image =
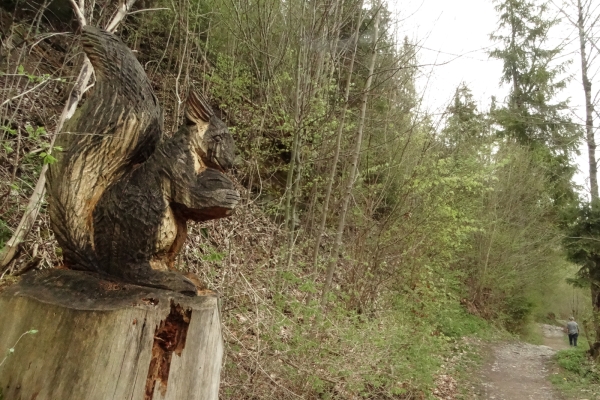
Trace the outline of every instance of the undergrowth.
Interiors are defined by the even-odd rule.
[[[550,378],[552,383],[569,399],[579,399],[583,398],[596,399],[600,399],[600,370],[587,354],[588,344],[585,338],[580,338],[578,347],[572,347],[566,350],[562,350],[556,353],[554,360],[556,364],[556,369]]]
[[[539,324],[530,319],[524,323],[522,328],[517,332],[519,339],[531,344],[538,345],[543,345],[543,335],[541,330]]]

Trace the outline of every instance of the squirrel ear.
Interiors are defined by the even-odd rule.
[[[214,113],[208,102],[206,98],[193,90],[190,90],[187,100],[187,104],[185,115],[188,122],[193,123],[197,123],[200,121],[209,122],[210,118],[214,115]]]

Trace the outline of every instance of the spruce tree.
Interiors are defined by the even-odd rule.
[[[547,171],[553,199],[559,205],[567,203],[575,198],[570,181],[575,170],[570,162],[572,152],[576,150],[580,132],[569,117],[567,100],[557,100],[557,96],[569,80],[563,76],[568,62],[557,61],[563,49],[549,44],[549,32],[559,21],[555,18],[548,17],[548,4],[529,0],[505,0],[497,2],[496,9],[499,14],[499,22],[497,32],[491,35],[491,39],[499,42],[499,47],[489,53],[491,57],[504,61],[501,83],[510,85],[510,93],[504,105],[499,106],[493,113],[493,117],[498,127],[497,134],[502,137],[510,138],[532,150],[532,157]]]

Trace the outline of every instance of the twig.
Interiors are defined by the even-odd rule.
[[[106,27],[105,29],[113,34],[119,24],[127,15],[129,11],[133,6],[136,0],[128,0],[122,4],[118,9],[115,15],[111,21]]]
[[[80,0],[79,6],[75,1],[76,0],[69,0],[72,6],[74,12],[76,16],[81,27],[82,27],[88,24],[87,23],[85,17],[83,13],[85,7],[84,0]]]
[[[266,371],[262,367],[255,356],[253,356],[240,339],[231,331],[227,327],[223,325],[223,329],[242,347],[246,350],[249,357],[253,359],[257,367],[272,383],[284,390],[295,397],[302,399],[304,398],[274,380],[272,376]]]
[[[6,100],[0,104],[0,108],[1,107],[9,103],[14,100],[19,98],[33,91],[44,84],[49,82],[52,81],[58,81],[61,79],[48,79],[41,82],[29,89],[13,97]]]
[[[172,10],[169,8],[150,8],[148,9],[144,9],[131,12],[128,13],[128,15],[133,15],[139,13],[151,11],[168,10]]]
[[[45,34],[47,35],[42,35],[42,37],[31,45],[30,47],[30,51],[38,44],[44,40],[49,39],[50,37],[68,34],[70,32],[55,32],[57,33]]]
[[[23,333],[18,339],[12,347],[8,349],[7,355],[4,358],[0,363],[0,367],[1,367],[9,356],[10,355],[14,353],[14,350],[16,346],[23,337],[28,334],[35,334],[39,331],[38,330],[32,329],[28,331]]]

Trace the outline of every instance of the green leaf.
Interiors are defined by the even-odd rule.
[[[12,147],[7,143],[2,143],[2,145],[5,150],[7,154],[11,154],[14,151]]]
[[[7,126],[1,126],[0,129],[14,136],[18,134],[17,130],[11,128]]]
[[[215,262],[219,262],[223,260],[225,256],[225,255],[219,252],[215,251],[211,251],[209,254],[201,258],[205,261]]]
[[[52,155],[45,152],[41,152],[39,156],[43,159],[43,163],[46,164],[53,164],[55,161],[56,163],[56,158],[52,156]]]

